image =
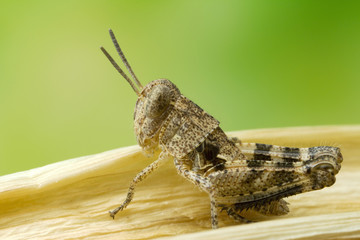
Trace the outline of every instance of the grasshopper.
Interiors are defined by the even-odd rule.
[[[243,143],[238,139],[228,137],[219,126],[219,121],[183,95],[173,83],[166,79],[153,80],[144,87],[137,78],[119,46],[114,34],[110,28],[109,32],[113,43],[122,61],[128,70],[133,80],[129,78],[104,48],[100,48],[119,73],[126,79],[138,97],[135,108],[134,117],[134,128],[137,141],[145,153],[152,155],[156,149],[161,151],[157,159],[135,176],[130,185],[125,201],[118,207],[109,213],[113,219],[117,213],[127,207],[133,198],[136,185],[168,160],[173,160],[178,173],[210,195],[211,223],[213,229],[218,228],[218,210],[226,211],[229,216],[240,222],[252,222],[241,215],[242,210],[251,209],[265,215],[283,215],[289,212],[288,204],[283,198],[293,195],[329,187],[335,183],[335,175],[340,171],[342,157],[339,147],[323,146],[306,148],[286,147],[255,143]]]

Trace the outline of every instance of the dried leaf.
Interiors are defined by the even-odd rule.
[[[212,230],[210,223],[210,205],[208,196],[176,173],[171,161],[153,174],[137,187],[133,202],[113,220],[109,216],[108,211],[118,206],[125,198],[129,183],[135,175],[154,160],[145,157],[138,146],[117,149],[97,154],[64,161],[39,168],[0,177],[0,236],[4,239],[142,239],[166,237],[172,238],[211,239],[282,239],[286,238],[299,239],[347,239],[360,237],[360,193],[359,189],[360,177],[360,126],[335,126],[331,127],[310,127],[254,130],[234,132],[229,134],[238,137],[245,142],[260,142],[281,145],[303,147],[322,145],[340,146],[344,157],[343,168],[337,176],[337,182],[332,187],[291,197],[286,200],[290,203],[290,214],[280,217],[266,217],[258,216],[251,212],[245,214],[261,221],[250,224],[238,224],[234,222],[223,213],[220,217],[220,229]]]

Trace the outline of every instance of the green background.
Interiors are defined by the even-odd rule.
[[[145,84],[157,78],[167,78],[174,82],[184,94],[219,120],[223,129],[227,131],[260,128],[315,125],[360,124],[359,104],[360,100],[360,10],[358,1],[195,1],[38,1],[0,1],[0,175],[28,169],[70,158],[92,154],[115,148],[136,144],[133,129],[133,113],[136,96],[99,50],[101,44],[119,61],[107,31],[111,27],[139,79]]]

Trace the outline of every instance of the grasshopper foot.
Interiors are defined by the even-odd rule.
[[[110,217],[112,217],[114,219],[116,214],[124,208],[121,207],[119,207],[111,211],[109,211]]]
[[[115,217],[115,213],[114,215],[113,211],[109,211],[110,217],[112,217],[114,220]]]

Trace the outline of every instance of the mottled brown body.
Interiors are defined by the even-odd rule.
[[[219,122],[186,97],[182,95],[177,87],[168,80],[164,79],[155,80],[143,87],[137,79],[120,48],[111,30],[110,35],[121,58],[131,74],[136,84],[131,81],[105,50],[101,48],[111,62],[130,84],[138,96],[134,114],[134,128],[138,143],[147,154],[151,155],[156,150],[161,149],[160,157],[138,174],[131,182],[126,200],[117,208],[109,213],[113,218],[118,211],[123,210],[132,200],[136,184],[145,178],[166,160],[173,159],[179,174],[186,178],[209,194],[211,206],[211,221],[213,229],[218,227],[218,209],[224,210],[237,221],[250,222],[239,214],[245,209],[252,209],[266,215],[280,215],[285,214],[289,211],[286,201],[282,198],[301,193],[316,190],[332,185],[335,181],[335,175],[339,172],[342,158],[339,148],[326,146],[307,148],[294,148],[254,143],[243,143],[236,139],[229,139],[219,126]]]

